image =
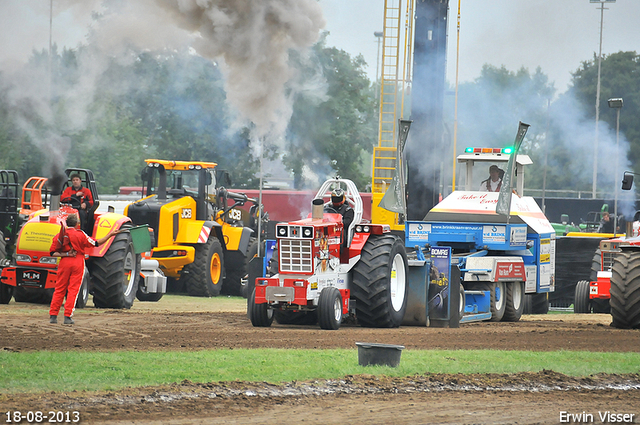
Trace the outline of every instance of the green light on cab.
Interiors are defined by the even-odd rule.
[[[468,147],[465,149],[465,153],[473,153],[473,147]]]
[[[508,147],[510,148],[505,148],[503,149],[503,153],[507,154],[511,154],[513,152],[513,148]]]

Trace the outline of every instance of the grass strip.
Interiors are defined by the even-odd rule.
[[[586,376],[598,373],[611,373],[620,374],[640,372],[640,353],[612,353],[561,351],[547,352],[480,350],[403,350],[398,368],[375,366],[362,367],[358,363],[358,351],[353,349],[309,350],[295,349],[235,349],[227,350],[148,352],[54,352],[0,353],[0,393],[43,392],[57,390],[117,390],[121,388],[169,384],[187,379],[194,382],[240,381],[273,382],[299,381],[314,379],[335,379],[354,374],[369,374],[399,377],[425,373],[499,373],[536,372],[546,369],[572,376]]]

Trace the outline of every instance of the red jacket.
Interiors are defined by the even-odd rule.
[[[85,250],[88,248],[98,246],[97,241],[88,236],[85,232],[77,228],[66,228],[65,233],[65,238],[68,238],[68,242],[71,246],[76,252],[76,257],[84,258]],[[54,240],[50,248],[51,252],[55,252],[57,247],[57,242],[54,237]],[[64,249],[61,251],[68,251],[68,249]]]
[[[63,192],[61,196],[61,202],[67,203],[71,203],[71,198],[74,194],[80,199],[81,203],[83,202],[87,204],[87,210],[93,205],[93,200],[91,192],[88,188],[81,186],[80,189],[76,190],[71,186],[68,186]]]

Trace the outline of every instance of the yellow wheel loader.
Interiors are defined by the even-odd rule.
[[[222,294],[245,295],[243,289],[246,285],[246,266],[257,250],[257,220],[259,216],[258,201],[241,194],[230,192],[216,183],[231,184],[227,173],[216,173],[216,163],[197,161],[182,161],[147,159],[142,175],[143,185],[142,190],[143,198],[127,206],[124,213],[137,225],[148,224],[154,230],[154,239],[149,257],[158,262],[163,272],[173,280],[172,284],[179,292],[186,291],[189,295],[210,297]],[[253,204],[249,212],[239,208],[248,202]]]

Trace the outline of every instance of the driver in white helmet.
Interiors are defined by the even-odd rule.
[[[345,231],[342,233],[346,235],[350,225],[353,222],[355,213],[354,211],[346,200],[345,191],[340,188],[332,190],[331,197],[331,201],[324,205],[324,211],[330,213],[337,213],[342,215],[342,219]],[[347,238],[343,236],[342,244],[347,247]]]

